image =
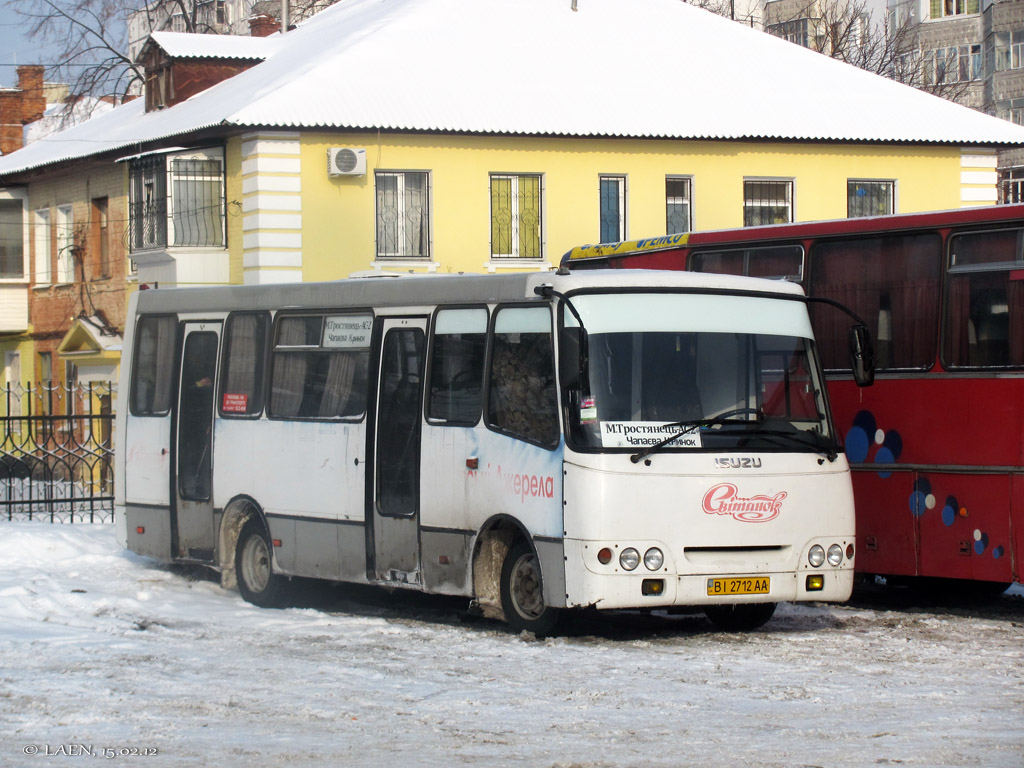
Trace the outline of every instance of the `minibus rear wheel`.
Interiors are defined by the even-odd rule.
[[[282,577],[273,573],[272,562],[272,550],[265,524],[259,516],[253,515],[244,523],[237,543],[235,561],[238,588],[243,598],[250,603],[263,607],[277,607],[283,602],[285,582]]]
[[[540,637],[554,630],[559,618],[559,611],[544,604],[542,578],[538,558],[528,542],[520,540],[510,548],[503,563],[501,579],[501,602],[506,621],[517,632],[526,630]]]
[[[776,609],[776,603],[746,603],[729,605],[710,605],[705,607],[705,613],[709,620],[720,630],[730,632],[743,632],[758,629],[770,620]]]

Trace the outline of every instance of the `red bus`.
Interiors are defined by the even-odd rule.
[[[810,308],[834,414],[853,471],[857,524],[857,570],[896,581],[908,576],[957,580],[979,594],[1000,592],[1015,581],[1024,581],[1024,220],[1024,204],[961,210],[767,226],[684,234],[573,249],[562,258],[562,268],[573,270],[598,267],[680,269],[782,278],[799,282],[810,296],[838,300],[865,320],[875,340],[876,374],[874,387],[860,389],[852,381],[847,344],[848,319],[822,305]]]

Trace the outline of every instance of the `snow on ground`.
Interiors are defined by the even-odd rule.
[[[259,765],[414,766],[719,766],[1023,766],[1024,762],[1024,589],[1017,585],[993,606],[984,609],[898,608],[887,598],[860,599],[850,606],[784,605],[763,631],[742,635],[720,634],[699,614],[677,617],[625,614],[579,623],[568,635],[542,641],[512,634],[497,622],[461,620],[462,601],[355,588],[309,588],[297,607],[277,611],[255,608],[196,571],[163,566],[120,549],[111,526],[0,522],[0,766],[32,766],[90,751],[120,765]]]

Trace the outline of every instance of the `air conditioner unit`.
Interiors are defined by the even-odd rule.
[[[328,149],[328,176],[353,176],[366,174],[366,150],[362,148],[354,148],[343,147]]]

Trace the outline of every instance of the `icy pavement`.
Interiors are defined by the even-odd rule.
[[[143,765],[298,766],[602,766],[1024,766],[1024,589],[1017,585],[991,609],[893,610],[883,598],[850,606],[784,605],[764,630],[742,636],[717,633],[701,615],[667,617],[620,614],[607,621],[582,623],[571,635],[543,641],[512,634],[496,623],[460,621],[462,602],[368,590],[318,589],[298,607],[280,611],[258,609],[193,572],[162,566],[119,549],[112,526],[1,522],[0,532],[0,766],[34,766],[61,760]]]

